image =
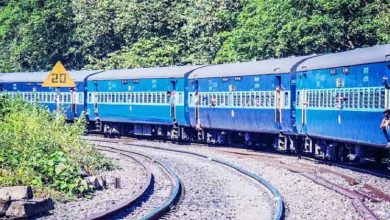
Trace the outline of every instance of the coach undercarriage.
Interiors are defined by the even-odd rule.
[[[90,132],[101,133],[110,136],[127,136],[146,137],[176,141],[204,143],[212,145],[225,146],[238,146],[256,150],[273,151],[290,154],[312,157],[317,159],[343,163],[376,163],[376,165],[382,164],[390,161],[389,154],[386,150],[358,144],[341,142],[336,140],[324,139],[307,135],[303,136],[268,133],[259,133],[209,129],[197,129],[175,125],[137,124],[127,123],[105,122],[96,121],[93,125],[89,127]]]

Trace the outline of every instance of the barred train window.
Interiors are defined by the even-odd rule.
[[[385,108],[385,89],[383,88],[381,89],[380,90],[380,108],[383,108],[381,109]]]
[[[359,104],[359,94],[358,90],[354,90],[353,102],[353,106],[354,108],[358,108]]]
[[[261,92],[260,99],[260,106],[263,107],[265,106],[265,96],[264,92]]]
[[[363,89],[359,89],[359,108],[363,108],[364,106],[364,90]]]
[[[375,89],[374,96],[375,94],[374,99],[374,108],[378,109],[380,106],[380,100],[379,102],[380,96],[379,89]]]
[[[250,99],[251,97],[251,103],[250,103],[253,108],[255,105],[255,93],[253,92],[252,91],[251,95]]]
[[[159,93],[157,93],[157,103],[160,104],[161,102],[161,94]]]
[[[156,101],[156,93],[153,93],[152,96],[152,103],[154,103],[155,105]],[[192,94],[190,94],[190,101],[192,101],[191,98],[192,98]]]
[[[166,103],[167,98],[166,100],[166,94],[163,92],[162,91],[161,98],[161,103],[164,104],[169,102],[167,101]]]
[[[275,106],[275,92],[270,92],[270,106],[273,107]]]
[[[144,103],[148,103],[148,93],[144,93]]]
[[[370,94],[369,99],[369,108],[374,108],[374,103],[375,99],[374,94],[374,90],[373,89],[369,89]]]
[[[271,106],[269,104],[270,100],[269,93],[267,92],[265,92],[265,106],[267,107]]]
[[[362,107],[367,108],[368,108],[369,104],[369,91],[370,90],[366,89],[364,91],[364,106]]]

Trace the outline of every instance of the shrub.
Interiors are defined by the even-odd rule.
[[[6,97],[0,97],[0,186],[19,185],[30,185],[38,192],[60,193],[62,195],[78,195],[86,191],[81,184],[81,178],[79,174],[81,170],[85,170],[88,174],[96,174],[97,171],[111,168],[112,166],[108,159],[104,157],[94,150],[93,147],[81,139],[84,132],[85,125],[85,121],[83,117],[71,124],[67,123],[63,114],[52,113],[38,105],[25,102],[18,98],[13,100]]]

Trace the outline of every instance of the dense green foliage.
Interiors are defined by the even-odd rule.
[[[39,70],[47,70],[59,59],[70,69],[93,68],[121,68],[191,64],[239,61],[265,58],[341,51],[363,46],[390,43],[390,0],[314,0],[310,1],[288,0],[192,0],[131,0],[127,1],[115,0],[0,0],[0,71]]]
[[[73,124],[66,124],[64,116],[58,116],[54,119],[52,114],[48,111],[34,104],[30,104],[18,99],[12,100],[5,97],[0,97],[0,186],[7,185],[31,185],[38,191],[46,193],[55,192],[59,192],[67,195],[78,194],[85,191],[81,183],[80,171],[84,170],[93,175],[97,170],[102,169],[110,168],[111,164],[103,157],[81,139],[84,129],[84,121],[80,120]]]

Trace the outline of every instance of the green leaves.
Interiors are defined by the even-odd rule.
[[[52,0],[45,1],[37,0],[9,0],[0,5],[0,71],[16,71],[49,70],[57,60],[61,60],[68,69],[105,69],[231,62],[297,55],[334,52],[378,44],[390,43],[390,4],[388,0],[316,0],[310,1],[288,0],[208,0],[204,1],[182,0],[146,0],[142,1],[136,0],[123,1],[119,0],[68,0],[64,1]]]
[[[293,55],[303,55],[317,53],[325,53],[341,51],[381,43],[390,43],[390,40],[384,36],[389,36],[389,28],[385,28],[386,24],[378,21],[390,16],[381,13],[382,9],[390,7],[388,0],[368,0],[364,1],[358,0],[324,0],[308,1],[286,0],[248,0],[242,12],[239,16],[238,23],[235,29],[230,33],[223,35],[226,39],[215,60],[216,63],[236,61],[242,61],[275,57],[285,57]]]
[[[111,169],[111,162],[99,154],[89,145],[80,139],[83,134],[85,123],[84,119],[80,119],[73,124],[66,124],[65,117],[59,117],[55,118],[51,113],[35,104],[28,104],[19,99],[11,100],[6,97],[0,97],[0,186],[7,185],[15,185],[19,184],[32,185],[37,191],[46,191],[43,189],[51,189],[69,195],[76,195],[84,192],[80,182],[79,170],[84,169],[91,174],[95,173],[98,169]]]

